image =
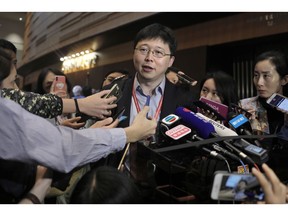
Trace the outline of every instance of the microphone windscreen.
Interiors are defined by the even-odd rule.
[[[205,138],[203,139],[209,138],[211,133],[215,133],[215,131],[214,127],[211,123],[203,121],[203,120],[198,117],[190,110],[186,108],[182,107],[178,107],[175,112],[175,114],[182,118],[182,121],[189,127],[195,130],[200,137]]]
[[[238,134],[234,131],[224,126],[224,125],[217,122],[200,113],[196,113],[195,115],[201,119],[203,119],[208,122],[213,125],[216,132],[219,136],[237,136]]]

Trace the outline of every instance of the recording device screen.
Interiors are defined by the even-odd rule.
[[[288,99],[281,95],[277,94],[273,94],[267,101],[267,103],[268,103],[273,106],[285,111],[288,111]]]
[[[256,177],[251,174],[226,173],[219,172],[215,174],[214,178],[213,187],[211,193],[211,198],[217,200],[252,201],[260,201],[264,200],[264,194],[261,187],[260,187]]]

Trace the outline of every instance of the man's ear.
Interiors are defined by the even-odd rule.
[[[284,86],[288,83],[288,75],[285,75],[281,80],[281,85]]]
[[[175,58],[176,57],[172,56],[171,55],[169,63],[169,67],[171,67],[173,65]]]

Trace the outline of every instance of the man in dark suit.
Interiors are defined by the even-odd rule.
[[[139,31],[134,41],[134,49],[133,60],[136,73],[134,77],[117,80],[110,85],[110,87],[115,83],[117,83],[122,91],[122,98],[118,101],[115,113],[125,107],[124,116],[127,116],[127,119],[120,123],[118,127],[123,127],[127,126],[131,123],[138,112],[141,111],[145,104],[149,104],[150,108],[149,113],[149,118],[155,118],[158,122],[168,115],[174,113],[178,106],[184,106],[188,108],[192,106],[192,102],[195,98],[195,93],[189,89],[173,84],[166,79],[165,74],[168,68],[171,67],[175,59],[175,55],[177,44],[173,31],[167,27],[157,23],[147,26]],[[135,176],[130,168],[130,164],[134,166],[136,162],[130,157],[136,157],[135,149],[130,149],[129,156],[125,157],[131,161],[125,164],[128,171],[137,180],[143,180],[143,176],[141,176],[144,172],[141,167],[141,165],[135,168],[141,173],[140,176]],[[109,160],[110,164],[113,160],[114,165],[117,167],[122,156],[120,153],[117,159]],[[140,160],[137,153],[136,161]]]

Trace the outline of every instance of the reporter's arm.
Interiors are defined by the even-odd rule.
[[[29,192],[19,203],[20,204],[39,204],[43,203],[46,195],[51,187],[53,172],[45,167],[41,166],[38,166],[37,169],[37,174],[34,186],[32,188]]]
[[[56,127],[43,118],[34,115],[28,112],[12,101],[0,98],[0,122],[6,122],[0,128],[0,159],[15,160],[31,163],[37,163],[55,170],[62,172],[69,172],[74,168],[88,163],[96,161],[103,157],[105,157],[110,153],[122,150],[126,143],[126,135],[124,129],[120,128],[106,129],[96,129],[74,130],[70,128],[60,126]]]
[[[12,100],[13,101],[14,101],[20,105],[25,109],[30,112],[36,115],[40,116],[44,118],[52,118],[62,114],[62,99],[56,95],[52,94],[45,94],[43,95],[31,92],[25,92],[18,89],[1,89],[2,97]]]
[[[77,100],[79,107],[80,112],[84,113],[90,116],[94,116],[100,118],[104,118],[104,116],[108,116],[111,115],[111,111],[109,111],[117,106],[116,104],[109,104],[112,103],[115,99],[116,101],[116,97],[114,96],[110,98],[103,98],[103,96],[107,94],[111,91],[109,90],[105,90],[87,97],[86,98],[78,99]],[[75,103],[73,99],[63,99],[63,113],[71,113],[76,112],[76,108]]]

